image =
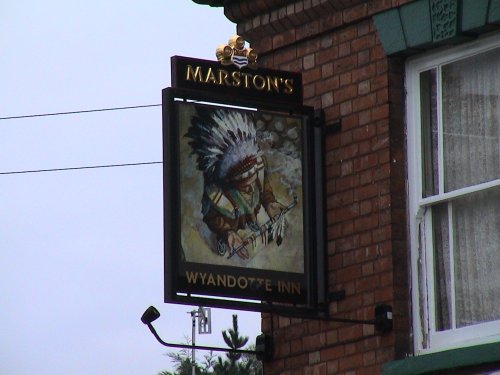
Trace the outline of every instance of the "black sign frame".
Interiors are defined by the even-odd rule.
[[[164,89],[162,93],[163,109],[164,196],[165,286],[165,302],[187,304],[193,304],[256,311],[295,311],[299,307],[312,312],[324,308],[326,286],[324,267],[325,260],[322,167],[322,152],[318,147],[322,144],[319,140],[321,132],[316,123],[313,108],[297,104],[295,99],[288,102],[284,100],[270,101],[264,96],[257,100],[253,94],[248,95],[248,90],[244,90],[245,94],[238,96],[228,96],[225,90],[214,92],[201,83],[201,89],[192,86],[188,89],[176,87]],[[256,109],[261,112],[275,113],[284,116],[297,116],[302,118],[302,192],[303,234],[304,268],[302,273],[208,264],[187,261],[181,257],[181,233],[183,229],[181,222],[181,192],[186,187],[180,186],[180,142],[179,125],[182,106],[201,106],[212,108],[220,108],[226,106],[239,106],[247,109],[234,109],[238,111]],[[173,59],[172,71],[174,76],[179,70]],[[177,79],[174,86],[184,86]],[[224,282],[214,282],[217,277]],[[301,293],[296,292],[299,284]],[[193,59],[195,64],[201,60]]]

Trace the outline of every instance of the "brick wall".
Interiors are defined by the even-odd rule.
[[[303,75],[305,104],[324,109],[327,126],[338,119],[342,119],[342,130],[326,137],[326,161],[328,282],[330,291],[346,290],[346,299],[329,304],[330,315],[337,317],[359,319],[373,319],[376,304],[387,303],[394,307],[394,332],[379,335],[371,325],[357,325],[316,320],[293,319],[269,314],[263,314],[262,331],[273,334],[275,345],[275,360],[265,364],[265,374],[308,374],[371,375],[380,373],[381,365],[388,361],[404,356],[409,350],[408,246],[406,240],[403,64],[399,60],[387,60],[370,15],[400,5],[406,1],[313,0],[293,2],[254,0],[226,5],[226,15],[237,22],[239,32],[259,54],[260,65],[284,70],[301,71]]]

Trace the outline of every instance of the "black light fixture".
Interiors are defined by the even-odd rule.
[[[152,323],[152,322],[156,320],[160,317],[160,313],[159,312],[154,306],[150,306],[143,314],[141,318],[141,320],[144,324],[148,325]]]

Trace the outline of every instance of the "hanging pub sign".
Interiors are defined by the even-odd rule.
[[[301,74],[258,68],[255,51],[244,48],[244,41],[235,35],[227,44],[217,49],[218,62],[176,56],[172,58],[172,88],[163,89],[164,208],[165,228],[165,298],[167,302],[239,307],[259,311],[265,310],[275,302],[296,305],[312,306],[317,302],[317,250],[322,231],[314,226],[319,212],[315,208],[314,192],[316,175],[312,153],[313,145],[312,108],[302,106]]]

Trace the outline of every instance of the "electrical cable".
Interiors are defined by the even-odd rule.
[[[134,163],[114,164],[106,165],[88,166],[76,167],[60,168],[46,169],[30,170],[14,171],[4,172],[0,172],[0,175],[24,174],[33,173],[50,172],[54,172],[75,170],[92,169],[107,168],[122,167],[137,166],[159,164],[164,164],[160,161],[155,162],[142,162]]]
[[[163,104],[150,104],[148,105],[142,105],[122,107],[105,108],[99,109],[84,110],[74,111],[63,112],[51,113],[38,114],[22,115],[16,116],[0,117],[0,120],[8,120],[28,118],[54,116],[64,115],[77,114],[96,112],[111,111],[120,110],[137,109],[142,108],[157,107]]]
[[[122,110],[156,107],[163,105],[161,104],[151,104],[147,105],[141,105],[121,107],[104,108],[98,109],[85,110],[62,112],[38,114],[24,115],[4,117],[0,117],[0,120],[7,120],[39,117],[54,116],[98,112]],[[130,163],[106,165],[90,166],[59,168],[46,169],[0,172],[0,175],[26,174],[30,173],[53,172],[76,170],[91,169],[108,168],[119,167],[136,166],[157,164],[161,164],[164,162],[139,162],[137,163]]]

